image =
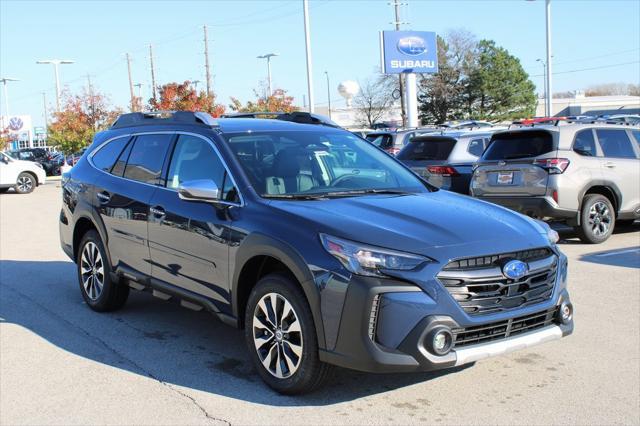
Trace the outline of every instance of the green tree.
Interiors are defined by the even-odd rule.
[[[464,30],[456,30],[448,33],[445,38],[437,37],[439,72],[432,75],[424,75],[420,80],[420,91],[419,102],[420,118],[426,123],[440,123],[450,120],[466,118],[467,110],[465,106],[467,101],[466,90],[468,75],[472,72],[474,64],[474,53],[477,43],[474,35]]]
[[[509,54],[507,50],[496,45],[494,41],[486,40],[481,40],[478,44],[475,54],[475,63],[466,83],[466,107],[467,113],[471,118],[495,121],[499,121],[531,116],[535,113],[536,102],[535,87],[522,67],[519,59]]]
[[[96,132],[106,129],[122,113],[121,109],[111,109],[107,97],[102,94],[84,89],[81,93],[73,95],[68,92],[63,94],[63,106],[62,110],[53,114],[53,121],[48,128],[48,141],[50,145],[56,146],[67,155],[78,151],[90,144]]]

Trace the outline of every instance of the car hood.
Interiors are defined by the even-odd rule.
[[[468,197],[440,190],[431,193],[404,195],[376,195],[308,201],[272,201],[271,206],[313,222],[309,225],[318,231],[359,242],[428,256],[445,260],[464,256],[502,253],[549,245],[545,228],[531,219],[502,207]]]
[[[36,162],[32,161],[24,160],[20,160],[14,159],[13,161],[15,164],[25,168],[39,168],[39,167]]]

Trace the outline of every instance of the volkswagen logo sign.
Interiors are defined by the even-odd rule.
[[[416,36],[410,36],[399,39],[397,43],[397,47],[398,51],[404,54],[408,55],[415,56],[423,54],[427,51],[427,46],[425,40],[420,37]]]
[[[504,276],[510,279],[516,280],[521,278],[527,274],[529,268],[527,264],[519,260],[512,260],[503,265],[502,271]]]
[[[12,117],[9,121],[8,128],[11,130],[16,131],[20,130],[23,126],[23,121],[18,117]]]

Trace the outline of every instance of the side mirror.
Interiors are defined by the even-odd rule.
[[[180,199],[191,201],[215,202],[220,201],[220,191],[219,189],[213,180],[205,179],[201,179],[199,180],[194,180],[186,181],[179,185],[178,192]]]

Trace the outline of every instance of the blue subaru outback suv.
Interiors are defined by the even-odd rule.
[[[567,259],[556,246],[557,234],[544,224],[498,206],[434,188],[390,156],[361,139],[306,113],[286,114],[273,119],[225,118],[215,120],[203,113],[122,114],[109,130],[100,133],[78,163],[63,177],[60,234],[62,248],[76,263],[80,290],[87,305],[97,312],[116,310],[124,305],[130,289],[148,290],[162,299],[172,299],[191,309],[209,311],[226,323],[243,329],[250,356],[263,380],[277,391],[290,394],[307,392],[319,386],[334,365],[370,372],[415,372],[454,367],[565,336],[573,332],[573,310],[567,290]]]

